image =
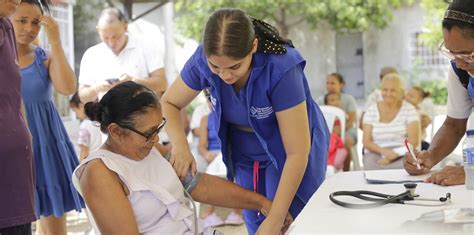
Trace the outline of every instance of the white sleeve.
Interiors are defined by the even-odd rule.
[[[372,125],[376,122],[378,121],[378,116],[377,103],[374,103],[370,106],[369,106],[365,114],[364,115],[363,120],[363,124],[368,124]]]
[[[83,56],[81,60],[79,74],[78,83],[82,85],[92,86],[95,82],[94,76],[94,65],[95,61],[93,55],[93,49],[92,47],[88,49],[87,49]]]
[[[150,73],[154,71],[159,69],[164,68],[164,53],[162,49],[160,48],[164,47],[164,44],[155,42],[149,42],[144,44],[149,46],[142,47],[142,49],[145,55],[148,71]]]
[[[465,119],[469,117],[471,113],[473,105],[473,102],[468,93],[466,88],[462,84],[459,79],[459,78],[455,73],[452,67],[451,67],[448,73],[448,79],[447,84],[448,94],[447,111],[447,115],[452,118],[459,119]]]

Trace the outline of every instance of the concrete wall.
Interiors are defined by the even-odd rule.
[[[423,17],[424,13],[422,8],[418,5],[401,8],[393,12],[393,20],[387,28],[383,29],[376,29],[372,28],[363,33],[364,54],[365,90],[367,94],[379,85],[379,73],[381,68],[385,66],[394,66],[401,72],[407,72],[413,69],[413,65],[410,57],[413,35],[415,33],[423,30]]]
[[[334,30],[332,30],[330,25],[325,22],[323,22],[318,25],[317,29],[312,29],[306,24],[301,24],[290,30],[289,38],[293,41],[293,43],[307,61],[305,71],[314,99],[325,94],[325,79],[326,75],[336,71],[336,53],[335,40],[336,34]]]
[[[363,41],[364,65],[364,89],[366,95],[378,86],[380,69],[385,66],[393,66],[399,69],[406,79],[413,76],[415,66],[412,62],[411,52],[412,54],[413,36],[414,33],[423,31],[423,24],[424,11],[417,3],[414,6],[401,8],[393,11],[393,20],[386,28],[382,29],[371,28],[364,32],[362,36]],[[305,24],[298,25],[290,30],[289,38],[292,39],[295,45],[307,60],[307,64],[305,72],[308,78],[312,92],[314,97],[318,97],[325,93],[325,76],[330,73],[336,72],[336,34],[329,24],[323,22],[315,29],[311,29]],[[428,68],[423,70],[417,71],[416,77],[420,79],[445,79],[448,66],[444,66],[436,68]],[[410,81],[406,81],[406,85],[410,85]]]

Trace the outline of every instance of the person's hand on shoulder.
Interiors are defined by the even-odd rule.
[[[460,185],[465,184],[465,172],[463,166],[447,166],[440,171],[433,173],[430,177],[425,180],[425,182],[430,183],[446,186],[456,185]]]

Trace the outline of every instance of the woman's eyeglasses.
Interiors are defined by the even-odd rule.
[[[439,47],[438,49],[442,54],[446,56],[450,59],[452,60],[456,59],[460,59],[467,63],[474,63],[474,52],[468,53],[454,53],[447,49],[445,46],[444,41]]]
[[[153,131],[149,133],[144,133],[135,129],[134,128],[129,126],[117,124],[121,127],[132,131],[139,135],[144,136],[142,137],[146,138],[146,142],[149,142],[154,139],[163,128],[165,126],[166,122],[166,118],[163,117],[163,120],[157,128]]]

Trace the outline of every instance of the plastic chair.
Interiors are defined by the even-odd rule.
[[[340,108],[333,106],[326,105],[322,105],[320,106],[319,106],[325,118],[328,127],[330,132],[332,132],[332,131],[336,118],[339,119],[341,127],[341,138],[344,143],[345,139],[345,135],[346,115],[344,111]]]
[[[345,137],[346,115],[345,111],[340,108],[333,106],[326,105],[323,105],[319,106],[324,116],[330,132],[332,132],[332,129],[334,125],[336,118],[338,118],[340,122],[341,128],[341,138],[344,142],[345,141]],[[354,145],[350,150],[352,158],[353,166],[354,170],[361,170],[361,165],[359,159],[359,154],[358,156],[356,145]]]

